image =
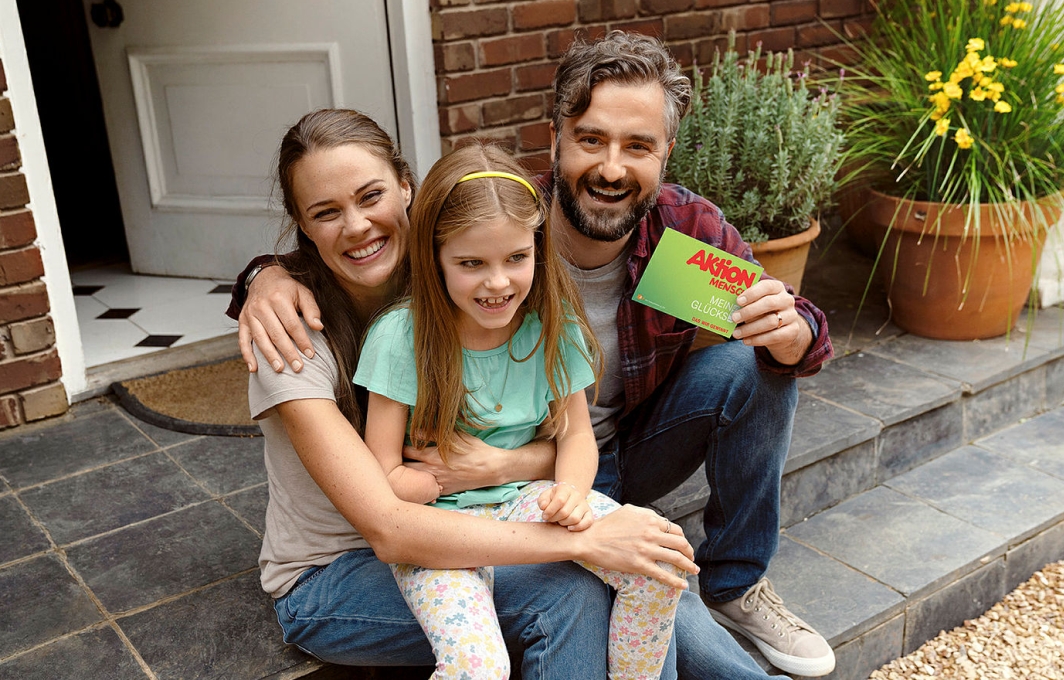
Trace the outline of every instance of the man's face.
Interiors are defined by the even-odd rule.
[[[663,180],[666,160],[672,147],[672,140],[667,140],[664,120],[665,96],[663,89],[656,82],[635,85],[607,82],[594,87],[588,109],[577,117],[563,119],[560,135],[552,128],[552,154],[556,199],[568,223],[582,235],[598,241],[613,242],[629,235],[655,203]]]

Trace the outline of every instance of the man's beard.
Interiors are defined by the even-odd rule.
[[[623,238],[632,232],[655,204],[660,193],[665,172],[663,168],[661,177],[655,189],[642,199],[635,201],[625,212],[618,214],[608,211],[589,212],[583,209],[576,198],[581,193],[585,193],[588,186],[605,188],[611,190],[630,190],[637,195],[643,189],[638,183],[626,184],[622,182],[607,183],[596,173],[589,172],[577,179],[575,189],[561,174],[558,160],[556,158],[552,166],[554,181],[555,197],[565,217],[577,232],[593,240],[604,242],[614,242]]]

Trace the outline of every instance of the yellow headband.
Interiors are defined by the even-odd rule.
[[[538,195],[532,184],[525,179],[517,175],[508,172],[496,171],[482,171],[468,174],[459,179],[456,184],[479,178],[502,178],[511,180],[520,183],[530,191],[534,198],[538,200]]]

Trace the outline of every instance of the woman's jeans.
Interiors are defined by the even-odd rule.
[[[349,665],[380,666],[435,665],[435,658],[423,630],[407,606],[387,565],[379,561],[370,549],[347,552],[326,567],[308,569],[289,593],[273,603],[286,640],[325,662]],[[507,647],[517,658],[523,658],[521,670],[523,680],[571,680],[575,678],[605,678],[607,673],[607,639],[610,611],[608,589],[597,577],[572,562],[535,565],[505,566],[495,568],[494,600]]]

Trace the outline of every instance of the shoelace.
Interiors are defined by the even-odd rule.
[[[740,606],[744,612],[759,612],[763,605],[776,616],[780,623],[780,635],[801,629],[812,630],[809,626],[798,619],[795,615],[785,608],[782,599],[774,590],[768,579],[762,579],[745,595]]]

